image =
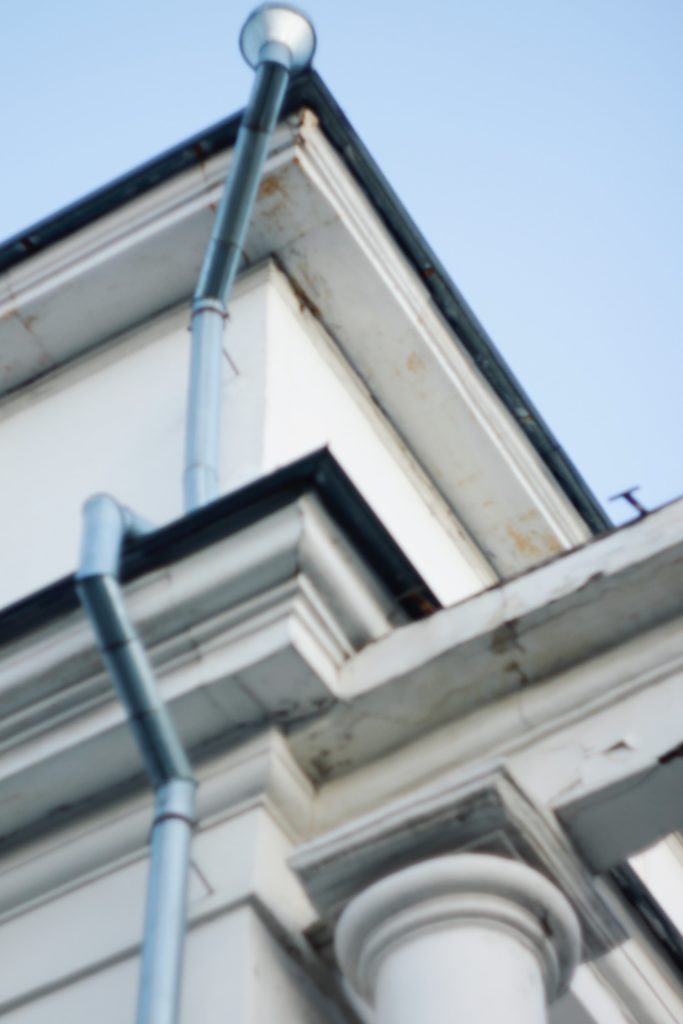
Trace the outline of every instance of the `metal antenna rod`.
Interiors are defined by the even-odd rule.
[[[649,511],[635,495],[635,492],[641,490],[640,486],[634,486],[607,498],[611,502],[621,500],[626,500],[637,512],[641,518],[647,515]]]

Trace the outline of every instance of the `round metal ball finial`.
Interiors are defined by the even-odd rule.
[[[316,44],[315,32],[311,23],[301,11],[287,5],[266,3],[255,9],[245,23],[240,36],[240,47],[245,60],[255,69],[263,60],[276,59],[278,63],[286,63],[290,72],[295,73],[305,69],[311,62]]]

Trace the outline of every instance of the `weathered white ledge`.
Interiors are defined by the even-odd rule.
[[[307,495],[249,527],[162,570],[146,575],[124,589],[131,614],[154,665],[162,697],[167,701],[189,752],[198,760],[209,750],[234,745],[255,729],[276,722],[291,723],[318,713],[336,699],[338,667],[360,646],[386,632],[405,614],[353,549],[313,496]],[[0,655],[0,782],[3,840],[27,828],[49,826],[53,816],[67,816],[81,806],[142,777],[142,767],[121,705],[102,666],[89,625],[78,611],[3,649]]]

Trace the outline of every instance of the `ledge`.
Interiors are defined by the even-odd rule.
[[[130,545],[123,561],[127,604],[155,668],[160,687],[191,755],[197,760],[273,722],[293,723],[315,716],[336,699],[338,669],[352,653],[400,623],[433,607],[431,594],[329,455],[321,452]],[[5,613],[0,622],[4,642],[0,653],[0,803],[4,806],[2,844],[11,843],[32,830],[48,828],[138,782],[143,770],[123,712],[102,666],[89,625],[77,605],[71,577]]]
[[[595,959],[624,940],[624,933],[596,890],[591,877],[552,816],[530,800],[501,765],[488,765],[473,771],[462,771],[386,805],[376,812],[364,815],[299,847],[290,858],[290,866],[296,871],[327,926],[331,926],[350,899],[381,878],[421,861],[459,852],[488,853],[520,861],[540,871],[564,893],[576,912],[583,930],[584,959]]]
[[[536,450],[588,526],[597,533],[609,528],[610,522],[602,508],[529,399],[429,245],[421,235],[325,84],[314,71],[297,77],[289,89],[282,117],[286,117],[306,107],[316,112],[324,132],[374,206],[385,227],[425,285],[437,308],[462,342],[478,368]],[[6,241],[0,248],[0,274],[18,266],[136,199],[188,172],[201,170],[208,159],[233,147],[241,115],[236,114],[193,137],[74,204]]]

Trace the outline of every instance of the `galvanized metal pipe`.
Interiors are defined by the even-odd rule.
[[[243,247],[271,138],[286,91],[290,75],[288,66],[268,61],[258,66],[248,104],[243,115],[222,197],[194,296],[195,304],[210,299],[226,305],[243,255]]]
[[[85,504],[81,562],[76,578],[77,593],[93,627],[104,661],[127,714],[156,795],[137,1020],[139,1024],[178,1024],[183,951],[187,920],[187,896],[196,786],[188,759],[170,716],[159,695],[149,659],[126,610],[119,579],[121,553],[125,538],[150,533],[151,527],[107,495],[98,495]],[[185,507],[189,511],[210,501],[218,492],[222,345],[227,302],[243,255],[243,246],[265,158],[291,73],[306,66],[312,57],[316,37],[307,19],[297,11],[282,5],[265,4],[251,15],[243,29],[240,42],[244,56],[257,71],[252,94],[239,131],[233,159],[194,298],[192,322],[192,352],[188,406],[185,471]]]
[[[189,880],[190,850],[195,810],[195,782],[185,779],[176,779],[157,790],[152,837],[137,1020],[139,1024],[175,1024],[179,1017],[184,942],[187,924],[187,899]]]
[[[220,447],[223,333],[229,299],[244,252],[243,248],[272,134],[278,118],[291,74],[307,66],[315,49],[315,36],[311,25],[299,11],[281,4],[265,4],[251,14],[242,31],[241,48],[246,60],[257,70],[250,98],[241,123],[223,194],[193,300],[192,325],[192,346],[188,402],[184,483],[185,510],[191,511],[214,499],[218,495]]]
[[[97,495],[85,504],[81,563],[75,579],[78,596],[90,620],[104,662],[126,711],[156,796],[137,1018],[139,1024],[178,1024],[182,955],[186,928],[190,841],[193,827],[196,786],[191,767],[167,708],[160,698],[151,665],[136,630],[127,613],[119,581],[121,552],[125,538],[149,533],[152,527],[106,495]]]
[[[186,433],[186,445],[184,487],[184,504],[187,512],[206,504],[217,496],[219,489],[220,429],[221,421],[221,396],[223,377],[223,345],[225,309],[220,302],[208,300],[194,304],[191,325],[191,356]]]

